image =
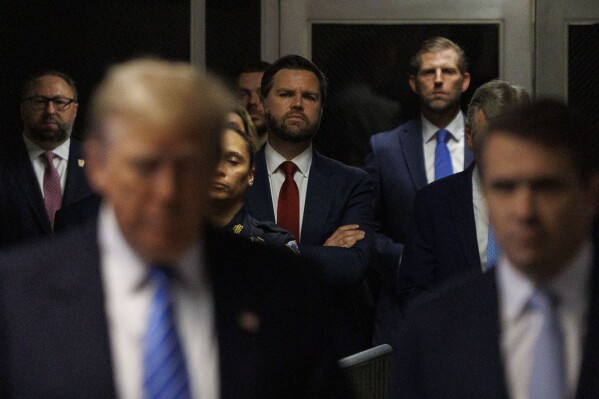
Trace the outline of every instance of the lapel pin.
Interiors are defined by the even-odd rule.
[[[78,166],[82,168],[83,166],[84,168],[85,161],[84,159],[78,159]]]
[[[249,333],[255,333],[259,331],[260,325],[260,321],[258,317],[255,313],[251,312],[244,312],[239,315],[238,319],[238,323],[241,329]]]

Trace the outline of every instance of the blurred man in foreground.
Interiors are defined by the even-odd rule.
[[[398,374],[395,397],[402,398],[590,398],[599,396],[599,351],[599,280],[596,243],[592,241],[591,224],[597,213],[599,186],[596,149],[589,145],[592,136],[562,103],[547,100],[519,108],[490,123],[489,131],[481,142],[479,163],[483,188],[501,251],[498,265],[487,273],[469,278],[412,311],[408,316],[397,348]]]
[[[93,96],[86,144],[90,181],[103,200],[97,221],[50,240],[9,253],[0,259],[0,396],[8,398],[138,398],[142,397],[223,398],[337,397],[339,386],[327,327],[328,318],[318,284],[308,273],[309,268],[296,255],[205,232],[204,225],[208,190],[219,155],[219,140],[231,99],[217,81],[186,64],[147,59],[129,62],[112,68]]]

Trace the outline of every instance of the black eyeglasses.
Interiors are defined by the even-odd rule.
[[[77,102],[76,100],[64,97],[53,97],[37,96],[33,96],[25,99],[22,101],[29,101],[34,109],[39,110],[47,109],[49,102],[52,102],[57,110],[62,111],[69,109],[70,105]]]

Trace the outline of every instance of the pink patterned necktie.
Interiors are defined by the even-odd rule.
[[[51,151],[46,151],[40,156],[46,164],[44,174],[43,183],[44,199],[48,217],[52,226],[53,226],[55,213],[61,207],[62,201],[62,193],[60,181],[60,177],[56,168],[53,163],[53,159],[57,156]]]

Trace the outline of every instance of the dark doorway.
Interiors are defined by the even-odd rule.
[[[189,61],[190,55],[190,0],[89,0],[83,1],[61,0],[26,0],[5,2],[0,9],[0,85],[2,92],[0,99],[0,112],[2,135],[0,145],[4,147],[10,141],[20,137],[22,128],[19,115],[19,97],[22,84],[27,77],[34,72],[50,69],[63,71],[73,76],[79,85],[80,103],[79,113],[73,133],[76,138],[82,135],[84,116],[88,98],[95,84],[102,78],[108,65],[134,57],[150,55]]]

